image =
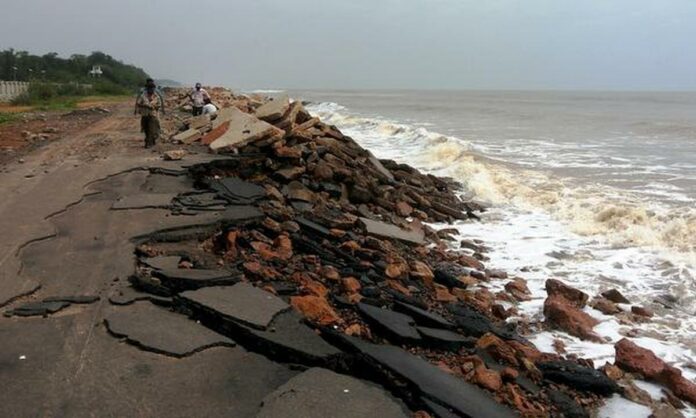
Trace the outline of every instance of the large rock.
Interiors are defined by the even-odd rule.
[[[601,293],[602,296],[607,299],[615,303],[629,304],[630,302],[621,292],[616,289],[613,289],[613,288]]]
[[[211,150],[219,150],[227,148],[236,148],[241,147],[258,140],[270,137],[278,136],[278,140],[282,137],[283,131],[251,115],[242,112],[235,108],[230,109],[229,127],[225,133],[210,144]]]
[[[336,323],[342,320],[324,297],[312,295],[306,295],[304,296],[296,296],[292,297],[290,302],[293,307],[310,321],[322,325],[327,325]]]
[[[572,302],[562,296],[557,296],[548,297],[544,304],[544,313],[547,323],[552,326],[580,338],[591,341],[602,342],[601,338],[593,331],[593,327],[600,322],[595,319],[575,306]]]
[[[385,418],[404,418],[408,417],[404,407],[381,388],[366,383],[352,377],[338,374],[323,368],[312,368],[291,379],[265,398],[262,406],[256,418],[323,418],[327,417],[344,418],[360,418],[370,416]]]
[[[248,283],[239,283],[233,286],[217,287],[208,287],[197,290],[184,292],[179,295],[186,302],[197,306],[222,317],[233,320],[250,327],[260,329],[265,329],[277,314],[289,309],[289,305],[269,292],[259,289]]]
[[[183,357],[214,346],[235,346],[234,341],[222,335],[216,333],[182,315],[171,312],[147,302],[140,302],[129,306],[112,310],[105,316],[105,323],[110,333],[118,337],[125,338],[128,343],[149,351],[179,357]]]
[[[549,297],[556,296],[560,296],[566,299],[574,306],[578,308],[583,308],[586,304],[589,298],[587,294],[579,290],[567,285],[560,281],[555,279],[548,279],[545,285],[547,293]]]

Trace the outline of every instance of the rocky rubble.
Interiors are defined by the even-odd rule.
[[[292,102],[285,96],[266,101],[230,97],[230,107],[221,109],[215,121],[189,119],[181,128],[180,140],[191,154],[207,148],[221,158],[192,166],[184,173],[194,180],[195,189],[171,199],[172,213],[193,218],[190,227],[161,231],[138,238],[138,267],[131,280],[136,292],[142,292],[228,338],[210,343],[237,344],[277,361],[324,369],[377,383],[399,398],[418,417],[588,416],[604,397],[624,391],[607,369],[597,370],[590,361],[541,352],[525,338],[526,326],[504,321],[516,312],[510,305],[532,297],[524,279],[486,268],[482,260],[485,249],[480,243],[467,242],[463,251],[453,251],[428,223],[473,219],[482,208],[457,196],[457,183],[422,173],[407,165],[378,159],[340,131],[312,116],[299,101]],[[584,339],[601,340],[592,330],[597,321],[585,312],[590,296],[552,278],[545,284],[549,296],[543,306],[547,324]],[[694,403],[693,390],[675,369],[652,359],[646,364],[623,352],[636,353],[626,342],[617,343],[617,365],[665,384],[677,396]],[[263,413],[283,410],[280,396],[271,395]],[[301,387],[296,403],[313,390],[304,379],[287,384]],[[593,305],[610,312],[616,295],[609,294]],[[220,213],[214,222],[196,223],[197,214]],[[504,291],[493,293],[486,283],[504,279]],[[327,371],[315,372],[323,378],[337,379]],[[399,416],[391,403],[380,406]],[[128,338],[127,328],[114,332]]]

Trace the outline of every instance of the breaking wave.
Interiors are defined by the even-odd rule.
[[[381,158],[388,158],[403,161],[436,174],[452,177],[463,184],[466,193],[475,199],[496,206],[506,206],[530,210],[543,210],[566,225],[576,234],[604,239],[616,247],[649,247],[676,256],[680,262],[696,266],[696,208],[668,205],[637,193],[599,184],[576,184],[570,179],[561,179],[541,171],[529,169],[509,161],[498,160],[486,156],[481,149],[463,139],[439,134],[428,130],[425,125],[407,125],[383,119],[353,114],[337,103],[314,103],[308,108],[330,124],[335,124]]]

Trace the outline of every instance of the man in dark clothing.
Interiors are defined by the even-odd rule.
[[[155,145],[156,141],[159,137],[160,133],[160,125],[159,112],[164,113],[164,104],[161,96],[156,91],[156,85],[152,79],[148,79],[145,86],[145,90],[141,93],[136,102],[136,112],[141,115],[141,131],[145,133],[145,148],[149,148]]]

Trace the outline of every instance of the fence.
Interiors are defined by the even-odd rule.
[[[20,95],[28,89],[29,84],[28,82],[10,81],[0,81],[0,102],[8,102]]]

